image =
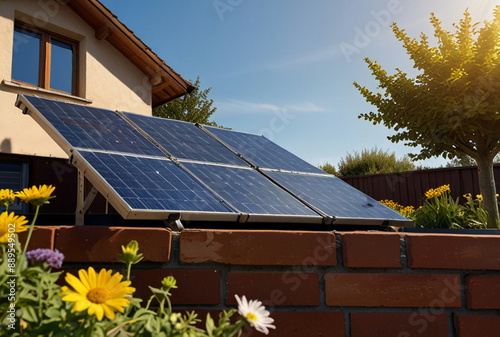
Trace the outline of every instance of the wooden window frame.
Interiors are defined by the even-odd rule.
[[[79,72],[78,64],[79,66],[79,41],[74,40],[53,32],[16,20],[14,24],[15,27],[34,33],[39,34],[41,38],[39,61],[38,87],[59,92],[68,93],[68,92],[55,89],[50,87],[51,61],[51,53],[52,39],[73,46],[72,71],[72,91],[68,94],[78,96],[79,92],[78,84]],[[12,77],[12,82],[20,83],[24,85],[35,86],[32,84],[17,80]]]

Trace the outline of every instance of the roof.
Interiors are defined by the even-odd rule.
[[[110,43],[147,75],[152,85],[152,105],[155,107],[192,91],[195,87],[189,82],[184,79],[170,67],[128,28],[106,7],[99,0],[58,0],[62,3],[64,3],[74,11],[95,30],[95,37],[100,40],[105,39]]]

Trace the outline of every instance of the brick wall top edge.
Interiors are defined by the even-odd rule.
[[[185,229],[179,233],[182,235],[184,233],[280,233],[287,234],[285,233],[302,234],[321,233],[332,234],[332,231],[321,231],[287,230],[283,230],[261,229],[250,230],[246,229]]]
[[[400,233],[407,237],[437,237],[435,238],[443,237],[464,238],[495,238],[500,239],[500,234],[498,235],[478,234],[479,235],[467,234],[457,234],[437,233]]]

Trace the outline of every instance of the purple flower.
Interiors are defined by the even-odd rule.
[[[26,252],[26,257],[31,260],[38,262],[46,262],[50,267],[55,268],[61,268],[64,259],[64,255],[57,250],[53,251],[50,249],[44,249],[41,248]]]

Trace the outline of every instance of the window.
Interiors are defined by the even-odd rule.
[[[53,89],[77,95],[77,52],[78,42],[38,28],[22,23],[16,23],[14,31],[13,57],[12,66],[12,80],[39,87],[46,89]]]
[[[0,164],[0,189],[11,189],[14,191],[22,191],[23,189],[28,187],[28,162],[6,162],[2,161]],[[22,213],[26,213],[27,209],[26,204],[22,203],[16,197],[16,202],[9,207],[9,212],[14,211]],[[0,213],[6,209],[2,206],[0,206]]]

